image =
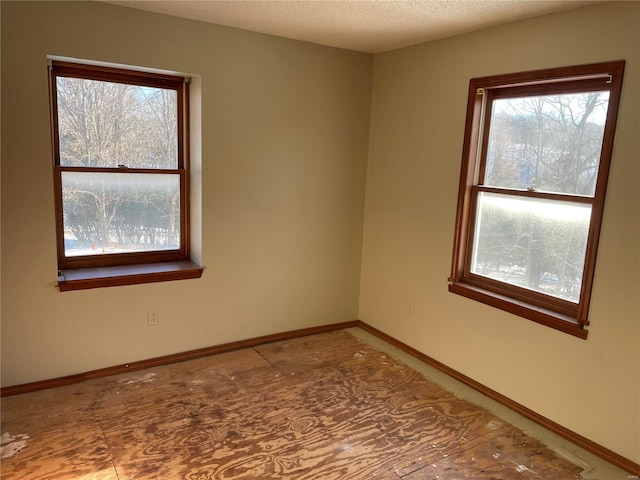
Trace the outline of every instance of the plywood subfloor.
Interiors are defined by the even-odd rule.
[[[269,344],[195,360],[2,399],[2,480],[79,479],[107,480],[308,479],[457,480],[467,478],[478,480],[579,480],[581,468],[554,455],[551,450],[494,415],[448,392],[407,366],[343,330]]]

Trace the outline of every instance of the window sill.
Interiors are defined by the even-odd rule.
[[[60,292],[95,288],[130,285],[188,279],[200,278],[204,269],[191,261],[177,261],[175,262],[167,262],[144,264],[72,269],[61,270],[58,277],[58,286]]]
[[[449,291],[497,308],[555,329],[583,339],[587,338],[588,332],[583,325],[579,324],[576,319],[541,307],[517,300],[464,283],[454,282],[449,285]]]

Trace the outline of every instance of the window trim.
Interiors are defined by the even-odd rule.
[[[54,60],[49,60],[49,83],[53,162],[54,198],[58,268],[58,285],[61,291],[109,286],[124,285],[200,277],[203,269],[190,260],[190,180],[189,157],[190,152],[189,117],[189,78],[162,73]],[[61,77],[113,82],[175,90],[177,95],[177,117],[178,155],[176,169],[89,167],[61,166],[57,106],[57,85],[56,78]],[[179,176],[180,194],[180,249],[124,253],[90,256],[65,257],[64,237],[62,172],[124,173],[129,174],[171,174]]]
[[[587,338],[588,312],[593,285],[598,243],[603,213],[606,189],[616,127],[622,80],[625,62],[621,61],[549,69],[471,79],[469,85],[464,138],[453,247],[451,274],[449,278],[449,291],[576,336],[582,338]],[[490,108],[484,108],[488,99],[551,93],[579,92],[584,91],[602,90],[610,93],[597,181],[593,197],[546,193],[497,187],[486,187],[478,182],[483,179],[488,139]],[[479,192],[484,191],[500,193],[506,190],[511,194],[529,198],[552,197],[556,199],[587,203],[592,206],[580,298],[577,304],[551,296],[470,273],[472,242],[475,229],[476,204]]]

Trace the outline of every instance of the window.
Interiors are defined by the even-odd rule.
[[[451,275],[449,282],[450,291],[583,338],[587,337],[588,309],[594,275],[596,255],[624,67],[624,61],[472,79],[470,83]]]
[[[203,270],[189,260],[188,82],[183,77],[53,61],[50,67],[57,243],[60,289],[64,290],[199,277]]]

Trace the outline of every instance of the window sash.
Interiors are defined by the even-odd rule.
[[[59,211],[57,215],[57,237],[59,268],[62,269],[122,265],[141,263],[149,263],[184,260],[188,255],[188,245],[184,243],[188,235],[187,213],[185,206],[187,204],[188,178],[186,170],[157,170],[135,169],[117,169],[64,167],[56,166],[54,170],[54,183],[57,199],[56,204]],[[156,250],[120,253],[111,253],[103,255],[85,255],[69,256],[65,255],[64,234],[62,174],[65,172],[96,173],[129,175],[134,174],[157,175],[164,175],[171,174],[179,176],[180,199],[179,225],[180,233],[180,245],[178,249],[164,250]]]
[[[467,242],[469,246],[466,250],[462,280],[471,285],[484,288],[497,294],[509,296],[519,301],[527,301],[547,309],[553,310],[568,316],[577,316],[579,302],[572,302],[552,295],[548,295],[538,291],[522,287],[478,274],[472,272],[473,255],[475,243],[474,239],[478,228],[478,221],[477,217],[480,192],[497,193],[516,198],[543,199],[555,202],[570,202],[580,205],[587,205],[592,206],[593,201],[585,197],[574,198],[566,195],[552,194],[524,191],[512,191],[501,189],[473,186],[472,191],[472,198],[471,202],[468,238]],[[581,284],[585,282],[583,266],[583,273]]]
[[[178,161],[176,169],[183,169],[188,168],[188,152],[187,148],[188,140],[185,134],[188,130],[187,117],[184,113],[188,111],[188,82],[185,78],[154,73],[141,72],[129,70],[61,62],[52,62],[50,67],[51,117],[53,136],[54,165],[60,166],[60,150],[58,113],[57,77],[65,77],[119,83],[137,86],[153,87],[164,89],[175,90],[177,95],[177,113]],[[83,168],[93,168],[91,167],[79,167]]]
[[[485,185],[487,160],[489,145],[494,101],[502,99],[513,99],[529,97],[539,97],[551,95],[563,95],[577,93],[599,92],[610,91],[612,87],[607,83],[608,77],[592,79],[567,81],[555,84],[545,83],[538,85],[512,86],[505,88],[481,89],[479,93],[481,105],[481,119],[482,123],[479,149],[478,167],[475,179],[475,185]],[[609,122],[609,115],[605,122],[605,137],[607,126]],[[601,149],[601,159],[602,161],[604,144]],[[579,196],[575,194],[566,193],[566,195]]]

